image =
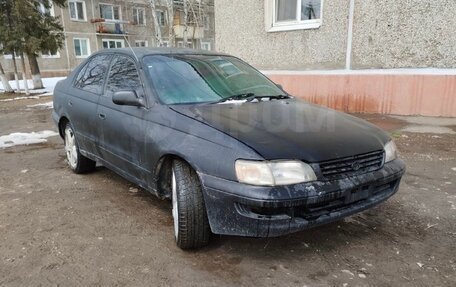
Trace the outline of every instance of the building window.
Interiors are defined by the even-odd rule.
[[[133,21],[135,25],[145,25],[145,9],[141,8],[133,8]]]
[[[207,15],[205,15],[204,18],[204,28],[205,30],[209,30],[210,28],[210,17]]]
[[[80,21],[86,21],[85,4],[85,2],[81,1],[69,1],[69,5],[70,17],[71,20]]]
[[[165,15],[164,11],[156,11],[157,20],[160,26],[165,26]]]
[[[178,41],[177,46],[179,48],[183,48],[183,41]],[[193,48],[193,43],[190,41],[188,41],[187,44],[187,48]]]
[[[209,42],[201,42],[201,49],[204,50],[210,51],[211,49],[211,43]]]
[[[312,29],[320,27],[322,22],[322,14],[323,0],[267,0],[266,2],[266,28],[269,32],[305,29]]]
[[[85,58],[89,56],[90,52],[90,50],[89,39],[85,38],[75,38],[73,39],[75,54],[76,58]]]
[[[138,40],[136,41],[135,42],[135,46],[138,47],[148,47],[148,42],[144,40]]]
[[[49,50],[43,50],[41,53],[42,58],[60,58],[60,55],[58,51],[57,51],[54,53]]]
[[[105,4],[99,4],[100,8],[100,14],[101,18],[108,20],[119,20],[121,19],[120,14],[120,6],[111,5]]]
[[[169,47],[169,41],[162,41],[162,45],[161,43],[160,47]]]
[[[124,46],[124,40],[106,39],[102,39],[103,48],[105,49],[118,48],[123,48]]]

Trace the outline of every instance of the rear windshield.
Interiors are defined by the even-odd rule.
[[[247,64],[234,57],[226,56],[198,55],[156,55],[144,57],[144,64],[147,69],[151,81],[162,103],[167,104],[187,104],[194,103],[215,102],[219,100],[237,95],[250,93],[260,96],[272,96],[279,95],[283,93],[277,86],[266,77]]]

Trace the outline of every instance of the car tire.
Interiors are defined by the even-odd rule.
[[[73,172],[77,174],[87,173],[93,171],[96,166],[96,162],[82,155],[79,150],[79,147],[76,140],[73,128],[68,121],[65,126],[63,136],[64,134],[64,144],[65,152],[67,159],[69,165]]]
[[[207,245],[209,241],[210,233],[211,233],[204,201],[202,189],[198,176],[194,170],[186,163],[180,160],[174,160],[172,168],[172,176],[171,180],[173,209],[174,231],[175,239],[178,246],[182,249],[193,249],[200,248]]]

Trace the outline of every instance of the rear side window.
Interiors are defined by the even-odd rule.
[[[110,55],[97,55],[92,58],[84,67],[79,73],[75,82],[75,87],[89,92],[97,94],[101,94],[103,87],[104,81],[109,65]]]
[[[114,60],[109,73],[107,85],[106,89],[108,93],[113,93],[119,91],[125,91],[127,90],[139,92],[139,90],[142,90],[142,86],[138,72],[134,61],[130,58],[126,56],[117,56]]]

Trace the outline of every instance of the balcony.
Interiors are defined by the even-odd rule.
[[[91,19],[91,23],[95,24],[96,33],[98,34],[105,35],[107,34],[115,36],[116,35],[121,36],[129,34],[127,33],[126,28],[127,24],[131,24],[127,21],[119,20],[110,20],[101,18],[97,18],[95,19]]]

